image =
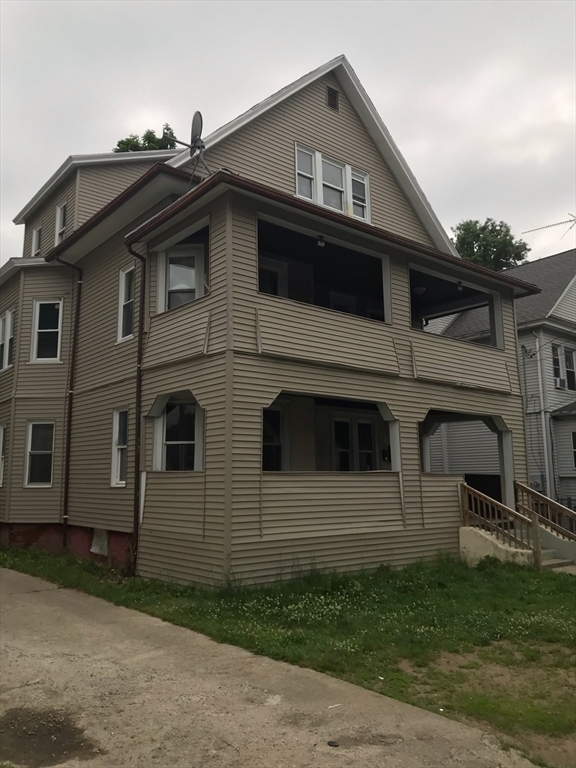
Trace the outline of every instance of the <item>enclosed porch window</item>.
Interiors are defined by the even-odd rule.
[[[392,469],[392,456],[390,423],[384,419],[377,404],[364,402],[304,395],[281,394],[270,407],[263,409],[262,422],[262,471],[327,472],[366,472]]]
[[[386,273],[384,259],[341,246],[326,240],[322,235],[312,236],[279,226],[263,220],[258,221],[258,289],[260,293],[287,298],[340,312],[379,321],[386,320],[384,296],[384,281]]]

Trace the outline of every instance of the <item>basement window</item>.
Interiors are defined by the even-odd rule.
[[[496,347],[503,347],[503,332],[499,296],[477,288],[462,280],[412,266],[409,271],[410,278],[411,326],[413,330],[423,330],[435,334],[458,338]],[[459,334],[458,323],[450,324],[458,314],[470,310],[475,312],[476,323],[469,323],[466,333]]]
[[[385,321],[384,286],[386,260],[372,256],[326,241],[323,236],[311,236],[259,219],[258,226],[258,292],[306,303],[343,313],[380,321]]]

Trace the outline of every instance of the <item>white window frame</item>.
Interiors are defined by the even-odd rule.
[[[36,257],[40,256],[41,248],[41,237],[42,227],[40,226],[33,229],[32,234],[32,238],[31,253],[32,257]]]
[[[208,293],[208,288],[206,284],[206,249],[203,243],[193,243],[176,246],[172,246],[168,249],[158,253],[157,266],[157,313],[172,311],[191,304]],[[187,303],[170,309],[168,307],[169,279],[168,281],[169,258],[172,253],[184,251],[190,251],[190,255],[194,255],[195,259],[196,283],[196,294],[194,299]]]
[[[569,382],[568,371],[574,372],[574,377],[576,380],[576,351],[570,347],[563,346],[563,353],[564,376],[566,383],[566,390],[572,392],[576,392],[576,388],[569,387]],[[569,368],[567,364],[567,357],[571,357],[572,368]]]
[[[63,299],[39,299],[35,298],[33,306],[33,329],[31,343],[31,353],[30,362],[41,364],[49,364],[60,363],[62,336]],[[39,312],[39,306],[42,304],[59,304],[58,344],[57,357],[53,358],[37,358],[38,337],[38,333],[43,332],[38,330]]]
[[[369,174],[358,167],[347,164],[297,142],[295,146],[295,156],[296,198],[311,201],[329,210],[339,212],[363,222],[371,223],[370,192]],[[323,203],[323,192],[324,182],[322,176],[322,164],[323,160],[341,168],[343,172],[343,211]],[[353,209],[352,180],[353,176],[360,177],[365,184],[366,194],[366,203],[358,205],[364,205],[366,217],[357,216]],[[298,169],[298,150],[312,156],[313,177]],[[312,178],[312,199],[298,193],[298,175]]]
[[[195,447],[194,456],[194,469],[189,471],[202,471],[204,459],[204,427],[205,417],[204,410],[194,399],[188,400],[171,400],[166,396],[166,401],[163,406],[161,414],[155,418],[154,431],[153,471],[167,471],[165,468],[165,424],[166,406],[169,404],[195,404],[195,436],[194,443]]]
[[[56,206],[55,238],[55,245],[57,245],[64,240],[66,229],[66,220],[68,213],[68,204],[66,199]]]
[[[13,318],[13,314],[12,310],[6,310],[0,317],[0,345],[4,345],[2,350],[1,348],[0,371],[3,371],[12,367],[14,359],[14,347]],[[12,340],[12,361],[9,362],[10,341]]]
[[[25,466],[24,487],[31,488],[38,488],[43,487],[45,488],[52,487],[54,474],[54,455],[55,433],[55,421],[28,421],[26,427],[27,431],[26,438],[26,457]],[[52,457],[51,474],[51,479],[49,483],[32,483],[28,482],[30,463],[32,428],[36,425],[51,425],[53,429],[52,449],[50,453]]]
[[[335,439],[335,421],[347,421],[351,426],[351,446],[350,450],[351,458],[351,467],[349,472],[361,472],[380,471],[381,461],[378,428],[378,414],[356,412],[352,411],[330,411],[330,435],[333,471],[338,472],[342,472],[338,468],[337,453]],[[359,470],[359,457],[360,451],[358,446],[357,433],[357,423],[370,423],[373,429],[374,443],[375,469],[371,470]]]
[[[273,258],[262,253],[258,258],[258,265],[259,269],[261,266],[265,269],[276,273],[278,277],[278,292],[277,296],[286,298],[288,295],[287,263],[281,260]],[[273,295],[271,294],[263,293],[263,295]],[[258,290],[260,293],[260,288],[258,284]]]
[[[113,414],[112,437],[111,483],[111,487],[126,487],[126,480],[121,480],[119,476],[121,464],[120,457],[120,450],[126,451],[126,457],[128,454],[129,414],[129,408],[126,406],[114,409]],[[127,440],[126,445],[119,445],[119,433],[120,413],[124,411],[127,415]]]
[[[573,465],[576,470],[576,431],[572,431],[571,435],[572,447],[572,451]]]
[[[129,340],[134,338],[134,319],[135,297],[135,269],[133,263],[122,267],[119,271],[119,289],[118,312],[117,339],[117,343]],[[122,335],[123,327],[123,312],[124,306],[128,303],[132,303],[132,333],[125,336]],[[133,296],[130,302],[124,301],[126,277],[131,271],[133,274]]]
[[[3,485],[4,469],[5,459],[5,447],[6,429],[4,424],[0,424],[0,487],[4,486]]]

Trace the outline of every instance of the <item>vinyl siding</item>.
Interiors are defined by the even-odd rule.
[[[431,472],[444,472],[460,474],[500,474],[498,438],[482,421],[452,423],[444,424],[431,438]]]
[[[212,170],[227,168],[245,177],[280,190],[291,195],[295,194],[295,142],[301,143],[334,159],[357,167],[369,173],[372,224],[427,245],[434,244],[365,129],[334,76],[328,75],[289,98],[206,152],[206,160]],[[340,110],[336,112],[326,106],[326,85],[340,89]]]
[[[576,478],[576,467],[574,463],[574,453],[572,443],[572,433],[576,431],[576,417],[555,420],[554,428],[556,440],[556,451],[558,474],[561,478]]]
[[[0,479],[0,522],[8,522],[8,501],[9,495],[8,491],[10,467],[12,454],[11,440],[12,434],[11,422],[12,412],[12,400],[4,400],[0,405],[0,424],[4,429],[4,468],[3,473]]]
[[[78,168],[78,194],[74,228],[81,226],[87,220],[139,178],[154,165],[156,161],[143,161],[138,163],[132,162],[124,164],[110,164],[86,166]]]
[[[56,208],[65,201],[67,205],[66,228],[65,233],[67,238],[75,228],[77,177],[78,173],[74,172],[41,207],[41,208],[26,221],[24,238],[23,257],[32,257],[32,234],[34,229],[41,227],[41,245],[40,256],[44,256],[55,246]]]
[[[20,336],[20,310],[19,303],[21,280],[21,273],[14,276],[1,287],[0,292],[0,316],[7,310],[12,311],[13,337],[13,346],[14,364],[8,368],[0,371],[0,404],[12,397],[15,381],[15,372],[18,349],[18,344]]]
[[[576,276],[568,286],[565,292],[560,298],[550,314],[552,316],[572,323],[576,323]]]

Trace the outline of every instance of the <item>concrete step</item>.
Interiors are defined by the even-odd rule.
[[[549,560],[557,558],[557,554],[556,550],[550,549],[542,549],[541,552],[541,556],[543,561],[545,560]]]
[[[568,560],[559,558],[552,558],[550,559],[543,559],[542,563],[542,567],[548,569],[554,569],[566,566],[574,565],[573,561]]]

